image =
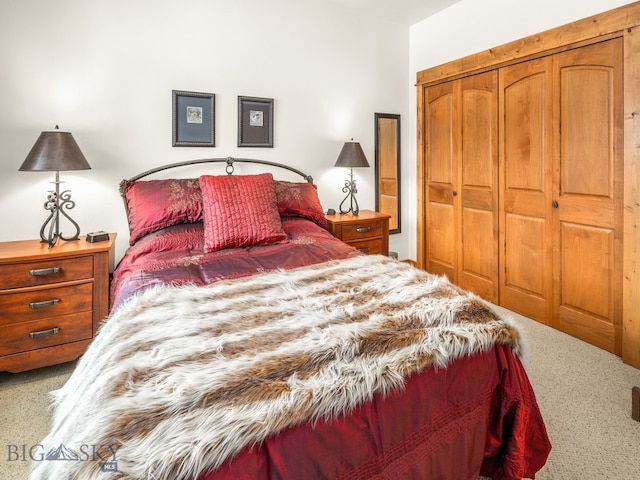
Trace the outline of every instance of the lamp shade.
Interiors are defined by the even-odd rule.
[[[337,167],[348,167],[352,168],[357,167],[369,167],[369,164],[359,142],[345,142],[343,147],[334,166]]]
[[[73,137],[71,133],[58,131],[56,125],[56,130],[42,132],[21,166],[19,171],[56,171],[79,170],[86,170],[91,168]]]

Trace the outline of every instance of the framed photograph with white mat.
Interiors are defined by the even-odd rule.
[[[266,98],[238,96],[238,147],[273,147],[273,132],[274,102],[273,98]]]
[[[172,90],[172,146],[215,147],[215,94]]]

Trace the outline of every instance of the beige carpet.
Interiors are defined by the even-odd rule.
[[[634,385],[640,386],[640,371],[623,364],[619,358],[545,326],[497,307],[498,312],[510,314],[523,326],[529,337],[530,351],[527,368],[554,448],[547,463],[535,478],[542,480],[640,480],[640,423],[631,419],[631,390]],[[26,478],[29,466],[29,449],[43,438],[48,428],[49,418],[47,392],[61,386],[74,368],[71,363],[20,374],[0,373],[0,480],[17,480]],[[36,446],[33,452],[36,456],[39,452]]]
[[[30,449],[43,439],[49,429],[49,401],[47,392],[62,387],[73,370],[74,362],[40,369],[18,374],[12,374],[5,372],[0,373],[0,446],[2,454],[0,456],[0,480],[18,480],[27,478],[30,464]],[[36,447],[32,450],[35,457],[42,452]]]

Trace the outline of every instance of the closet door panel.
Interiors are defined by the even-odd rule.
[[[610,320],[614,315],[617,307],[613,302],[615,288],[614,281],[610,274],[614,266],[614,236],[610,229],[599,229],[566,223],[562,225],[561,240],[562,244],[560,248],[562,256],[560,296],[557,314],[560,329],[587,342],[611,352],[617,351],[615,329]]]
[[[462,261],[463,267],[463,273],[466,278],[466,283],[478,285],[484,281],[493,284],[493,279],[497,277],[497,261],[494,261],[491,254],[496,248],[495,235],[493,231],[493,227],[495,223],[492,217],[492,212],[481,209],[467,208],[463,208],[463,212],[464,222],[462,228],[462,235],[464,239],[465,245],[470,245],[470,248],[463,248]],[[489,255],[480,255],[479,252],[489,253]],[[467,285],[462,288],[469,288]],[[490,294],[487,291],[485,295]]]
[[[548,123],[545,113],[545,95],[547,83],[546,72],[542,70],[529,73],[527,68],[524,77],[511,79],[515,72],[506,71],[503,77],[504,82],[513,82],[506,86],[504,92],[504,111],[505,119],[504,132],[505,136],[503,145],[507,161],[504,166],[506,184],[511,191],[532,191],[544,193],[545,189],[545,176],[547,156],[545,150],[544,133]],[[542,67],[544,62],[534,62]],[[517,72],[521,68],[513,68]]]
[[[622,39],[615,39],[555,55],[554,60],[555,89],[559,135],[557,145],[557,162],[554,197],[557,207],[554,212],[556,226],[554,269],[556,298],[554,316],[560,329],[593,344],[617,354],[621,354],[621,289],[622,213],[622,64]]]
[[[460,99],[461,144],[460,213],[461,237],[459,259],[458,284],[492,302],[498,302],[498,169],[497,140],[498,136],[497,119],[497,72],[493,71],[460,80],[461,95]]]
[[[530,317],[535,318],[546,323],[545,311],[549,296],[548,292],[547,271],[539,266],[544,264],[546,247],[545,232],[547,228],[545,219],[515,214],[505,214],[504,221],[505,257],[509,263],[505,266],[501,284],[501,304],[506,307]]]
[[[586,312],[603,319],[610,318],[612,307],[612,285],[609,273],[613,266],[613,233],[608,229],[601,229],[563,222],[561,236],[562,263],[561,290],[562,298],[560,302],[562,307]]]
[[[551,233],[552,155],[552,99],[549,93],[552,85],[551,59],[544,58],[500,69],[500,133],[501,147],[500,190],[501,196],[500,221],[500,304],[547,324],[551,323],[552,299],[552,237]]]
[[[441,188],[453,188],[455,170],[454,171],[457,146],[454,131],[456,127],[454,115],[455,107],[453,85],[445,85],[428,89],[427,98],[428,132],[427,145],[429,164],[428,176],[430,186],[441,186]]]
[[[496,133],[495,128],[495,93],[491,90],[481,90],[465,78],[462,87],[462,186],[490,190],[495,187],[494,174],[496,173],[495,142]]]
[[[428,197],[426,205],[426,270],[436,274],[445,274],[453,283],[457,282],[457,272],[458,216],[455,210],[454,200],[455,184],[458,174],[458,146],[457,95],[456,81],[426,89],[424,107],[426,121],[425,138],[425,157],[427,161],[427,185]]]
[[[560,187],[563,194],[587,194],[613,199],[613,154],[612,109],[613,105],[609,89],[613,79],[611,69],[597,66],[572,66],[562,68],[560,74],[562,107],[561,112],[561,183]]]
[[[455,277],[456,247],[454,214],[452,205],[448,205],[443,203],[430,202],[429,215],[429,228],[427,234],[427,238],[429,246],[428,269],[431,273],[447,275],[450,279]]]

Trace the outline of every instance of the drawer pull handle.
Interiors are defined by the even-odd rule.
[[[368,253],[370,252],[370,248],[366,247],[365,248],[361,248],[358,250],[364,253]]]
[[[32,309],[37,309],[50,307],[56,305],[60,300],[59,298],[55,298],[53,299],[44,301],[36,302],[30,302],[28,306]]]
[[[44,276],[54,274],[59,272],[60,268],[61,267],[50,267],[52,268],[34,269],[30,270],[29,273],[33,276]]]
[[[356,229],[356,231],[359,233],[366,233],[371,231],[371,227],[361,227]]]
[[[30,332],[29,335],[32,339],[35,339],[44,338],[58,333],[60,329],[59,327],[55,327],[50,329],[41,331],[34,332]]]

